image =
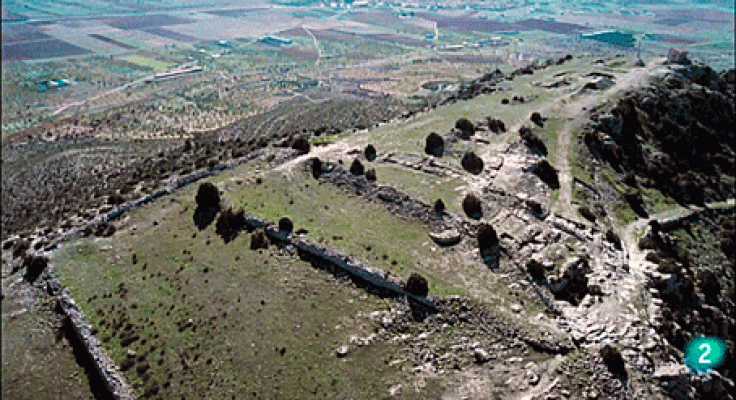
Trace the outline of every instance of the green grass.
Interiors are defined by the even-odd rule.
[[[349,357],[341,359],[334,356],[334,347],[347,341],[350,335],[368,336],[374,328],[354,316],[387,307],[386,300],[364,295],[360,301],[352,301],[365,292],[349,284],[338,283],[328,275],[297,259],[280,255],[277,249],[254,251],[248,249],[249,235],[245,234],[226,245],[214,233],[214,225],[198,232],[192,221],[194,187],[184,189],[175,202],[165,201],[131,213],[128,226],[136,226],[136,231],[121,229],[112,239],[81,239],[61,249],[53,259],[56,271],[70,288],[88,319],[98,329],[105,348],[118,365],[126,359],[129,348],[145,358],[151,367],[148,381],[133,369],[124,374],[140,396],[151,381],[171,385],[161,391],[164,397],[180,396],[195,397],[204,389],[214,398],[249,397],[253,391],[270,398],[306,398],[345,395],[360,398],[376,398],[382,396],[399,371],[386,365],[392,346],[386,343],[352,349]],[[141,338],[125,348],[120,342],[122,330],[115,322],[132,323]],[[197,329],[177,330],[177,324],[192,318]],[[129,290],[124,297],[118,288],[120,282]],[[132,264],[132,253],[137,254],[139,262]],[[161,223],[152,226],[152,218]]]
[[[133,54],[131,55],[124,55],[119,58],[123,60],[140,66],[146,68],[151,69],[157,72],[162,71],[168,70],[171,66],[171,64],[161,61],[142,56]]]

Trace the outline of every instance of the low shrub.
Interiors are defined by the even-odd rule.
[[[236,211],[229,207],[225,212],[220,213],[219,217],[216,223],[216,233],[223,239],[225,243],[228,243],[237,237],[238,233],[245,227],[245,219],[244,210],[241,209]]]
[[[600,349],[600,355],[611,373],[619,376],[626,375],[625,365],[624,361],[620,352],[617,348],[607,344]]]
[[[307,138],[302,136],[301,136],[297,138],[291,143],[291,148],[295,150],[297,150],[304,153],[308,153],[310,150],[310,144]]]
[[[219,208],[220,202],[221,201],[219,191],[215,185],[209,182],[205,182],[199,186],[195,199],[196,202],[199,207],[208,208]]]
[[[533,166],[532,172],[553,189],[558,189],[560,186],[558,177],[556,169],[552,167],[546,159],[542,160]]]
[[[405,290],[409,293],[418,296],[422,297],[426,297],[429,292],[429,288],[428,283],[426,279],[420,275],[416,273],[412,273],[406,283]]]
[[[539,261],[535,259],[531,259],[526,266],[527,271],[532,278],[537,280],[541,280],[545,278],[545,268],[543,264]]]
[[[321,176],[322,172],[322,163],[320,159],[316,157],[312,157],[310,163],[311,170],[312,176],[316,179],[317,179]]]
[[[444,152],[444,140],[441,136],[434,132],[431,132],[427,137],[425,141],[425,153],[438,157],[442,156]]]
[[[477,175],[481,173],[484,167],[483,160],[479,157],[473,152],[466,152],[463,157],[461,161],[461,166],[467,171],[473,174]]]
[[[377,177],[376,174],[375,169],[371,168],[372,169],[368,169],[365,173],[365,176],[366,180],[371,181],[376,181]]]
[[[373,161],[375,160],[377,156],[377,152],[375,148],[372,144],[370,144],[365,148],[364,153],[365,158],[369,161]]]
[[[434,211],[437,213],[441,213],[445,211],[445,205],[441,199],[437,199],[434,204],[433,207]]]
[[[27,281],[32,282],[36,280],[46,268],[48,265],[49,259],[45,256],[30,254],[24,257],[23,261],[23,265],[26,269],[25,278]]]
[[[480,219],[482,216],[482,207],[480,199],[472,194],[467,194],[463,200],[462,205],[463,210],[467,216],[473,219]]]
[[[506,132],[506,128],[504,123],[502,120],[490,117],[487,118],[487,123],[490,130],[495,133],[501,133]]]
[[[363,175],[365,170],[363,165],[358,159],[354,159],[351,165],[349,170],[351,174],[356,175]]]
[[[490,249],[497,245],[499,241],[495,230],[490,224],[483,223],[478,227],[477,234],[478,247],[482,251]]]
[[[462,137],[468,137],[474,135],[475,131],[475,126],[471,121],[466,118],[459,118],[455,124],[455,128],[462,132]]]
[[[519,131],[519,135],[525,143],[531,150],[535,152],[546,156],[548,153],[546,146],[541,138],[535,135],[529,127],[522,126]]]
[[[293,231],[293,224],[292,220],[288,217],[283,217],[279,219],[278,226],[278,227],[280,231],[289,232],[289,233]]]
[[[592,222],[596,222],[596,215],[588,208],[584,206],[580,206],[579,208],[578,206],[578,211],[583,217]]]
[[[530,119],[533,123],[541,127],[543,127],[544,123],[544,119],[542,117],[540,113],[535,111],[531,114]]]
[[[270,243],[269,239],[263,230],[260,229],[255,231],[251,237],[250,248],[252,250],[263,249],[267,249]]]

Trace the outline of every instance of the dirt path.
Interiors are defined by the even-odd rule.
[[[634,69],[627,73],[615,75],[615,85],[609,89],[580,96],[577,100],[570,100],[575,94],[568,96],[560,102],[560,106],[550,111],[555,115],[567,116],[568,120],[557,135],[557,152],[556,167],[559,172],[560,189],[557,210],[562,215],[571,218],[576,218],[577,214],[573,208],[572,201],[572,186],[573,178],[569,161],[574,131],[583,125],[588,118],[588,109],[593,106],[602,103],[605,99],[614,97],[625,90],[641,86],[653,75],[653,71],[661,66],[661,60],[655,59],[649,63],[646,67]]]

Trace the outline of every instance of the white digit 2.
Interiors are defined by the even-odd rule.
[[[699,346],[700,351],[701,349],[702,351],[705,346],[706,350],[705,351],[698,360],[699,363],[704,364],[710,364],[711,362],[708,358],[704,358],[710,353],[711,349],[709,345],[710,344],[704,343]]]

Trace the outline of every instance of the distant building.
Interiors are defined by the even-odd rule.
[[[202,71],[202,67],[196,66],[195,67],[181,68],[155,74],[154,77],[157,80],[166,79]]]
[[[260,42],[276,46],[281,46],[290,45],[292,44],[292,40],[290,39],[277,36],[273,35],[269,35],[259,39]]]
[[[625,33],[613,30],[608,30],[606,31],[601,31],[592,33],[582,34],[581,33],[581,37],[585,39],[591,39],[600,41],[624,47],[633,47],[635,43],[635,40],[632,33]]]

